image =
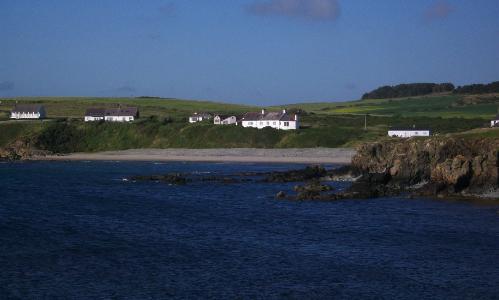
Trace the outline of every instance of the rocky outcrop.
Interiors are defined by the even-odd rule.
[[[264,182],[282,183],[287,182],[296,182],[305,181],[322,178],[328,174],[325,168],[321,166],[308,166],[304,169],[287,171],[281,172],[272,172],[267,174],[264,180]]]
[[[7,160],[25,160],[30,158],[35,155],[46,155],[46,151],[41,151],[34,149],[33,145],[32,145],[31,141],[27,140],[17,140],[4,148],[0,148],[0,159]]]
[[[436,137],[427,139],[393,140],[362,145],[352,161],[352,166],[359,169],[364,174],[381,174],[385,176],[389,176],[389,180],[381,185],[406,190],[417,184],[421,185],[417,192],[429,195],[438,195],[475,194],[484,193],[498,188],[499,179],[498,175],[499,165],[499,139],[483,138],[457,138]]]
[[[149,181],[158,182],[175,185],[185,185],[188,181],[188,179],[183,175],[179,173],[169,173],[171,174],[159,175],[139,175],[130,177],[128,180],[135,181]]]

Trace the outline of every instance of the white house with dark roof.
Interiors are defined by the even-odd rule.
[[[112,122],[131,122],[139,117],[139,113],[138,108],[134,107],[127,107],[125,108],[90,108],[86,110],[85,117],[85,122],[100,121],[102,120]]]
[[[137,107],[125,107],[127,108],[122,108],[106,109],[104,119],[105,121],[116,122],[129,122],[133,121],[139,117],[139,112]]]
[[[495,120],[491,120],[491,127],[499,127],[499,114],[497,114],[495,118],[493,119]]]
[[[235,116],[219,115],[215,115],[214,119],[213,117],[214,123],[216,125],[237,125],[237,117]]]
[[[11,114],[11,119],[42,119],[46,117],[46,113],[44,107],[45,106],[34,104],[16,104],[14,108],[12,109]]]
[[[294,130],[299,129],[299,118],[297,114],[290,114],[285,110],[278,112],[268,112],[264,109],[260,112],[250,112],[245,114],[241,119],[241,123],[243,127],[249,127],[261,129],[269,127],[281,130]]]
[[[84,118],[85,122],[101,121],[104,120],[106,109],[104,108],[88,108],[85,113],[85,117]]]
[[[212,119],[212,115],[207,113],[201,113],[195,112],[194,114],[189,117],[189,123],[194,123],[201,122],[206,120],[210,120]]]
[[[429,137],[431,134],[431,130],[426,128],[416,128],[414,125],[411,129],[411,127],[403,128],[390,128],[388,131],[388,136],[391,137],[407,138],[414,137]]]

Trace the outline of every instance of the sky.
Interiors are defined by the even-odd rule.
[[[451,82],[455,84],[486,83],[499,80],[499,0],[425,0],[411,1],[389,0],[171,0],[0,0],[0,97],[29,96],[150,96],[219,101],[260,105],[349,100],[359,99],[362,94],[379,86],[415,82]]]

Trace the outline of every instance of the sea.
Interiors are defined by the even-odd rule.
[[[255,180],[229,184],[211,181],[196,180],[205,176],[223,176],[243,172],[266,172],[302,168],[304,165],[288,164],[108,162],[0,162],[0,299],[499,299],[499,205],[462,201],[449,201],[407,197],[360,200],[355,199],[327,202],[277,200],[273,197],[280,191],[291,192],[294,183],[267,183]],[[172,172],[187,174],[194,179],[187,184],[179,186],[156,182],[136,182],[126,179],[134,175],[168,174]],[[332,182],[332,187],[341,190],[349,185],[344,182]]]

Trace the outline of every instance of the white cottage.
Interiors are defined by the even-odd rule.
[[[46,117],[46,113],[44,107],[45,106],[33,104],[16,104],[12,111],[11,112],[11,119],[42,119]]]
[[[212,117],[210,114],[206,113],[199,113],[195,112],[194,114],[189,117],[189,123],[194,123],[212,119]]]
[[[496,116],[494,120],[491,120],[491,127],[499,127],[499,114],[497,115]]]
[[[216,115],[214,118],[214,124],[217,125],[237,125],[237,117],[235,116],[230,116]]]
[[[105,111],[104,121],[116,122],[129,122],[133,121],[139,117],[139,112],[137,107],[129,107],[125,108],[121,108],[107,109]]]
[[[241,118],[241,122],[243,127],[249,127],[261,129],[267,127],[269,127],[281,130],[294,130],[299,129],[299,118],[297,114],[289,114],[285,109],[280,112],[268,112],[264,109],[260,112],[251,112],[247,113]]]
[[[88,108],[85,113],[85,117],[84,118],[85,122],[89,122],[105,120],[104,119],[106,113],[106,109],[104,108]]]
[[[392,128],[388,130],[388,136],[391,137],[407,138],[414,137],[428,137],[432,134],[431,133],[430,129],[418,128],[412,127],[414,128]]]

